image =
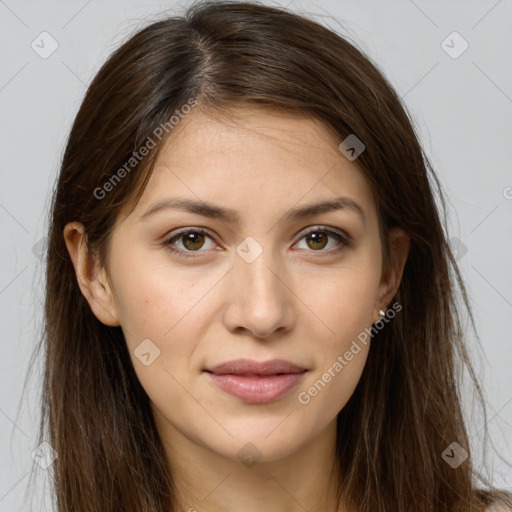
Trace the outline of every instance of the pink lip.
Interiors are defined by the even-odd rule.
[[[224,391],[248,403],[268,403],[276,400],[284,395],[297,385],[307,371],[306,369],[287,361],[280,359],[276,359],[260,363],[256,361],[245,359],[240,359],[224,363],[206,371],[213,383]]]

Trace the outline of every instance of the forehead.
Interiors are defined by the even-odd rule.
[[[184,118],[169,135],[160,156],[159,161],[177,160],[182,155],[190,156],[191,151],[199,156],[206,153],[219,154],[224,158],[232,156],[242,156],[244,160],[257,157],[261,166],[266,156],[274,158],[278,155],[282,160],[288,151],[291,157],[311,159],[318,158],[318,153],[327,151],[332,155],[339,156],[337,136],[327,127],[316,119],[307,117],[291,111],[246,107],[237,109],[233,108],[222,110],[195,110]],[[265,153],[259,153],[260,149],[265,149]]]
[[[282,210],[284,206],[307,204],[319,199],[328,200],[342,196],[352,198],[371,216],[375,212],[370,189],[357,165],[344,157],[338,148],[340,142],[334,133],[317,120],[286,112],[245,108],[215,113],[197,110],[189,114],[171,131],[160,152],[151,177],[134,213],[139,217],[154,203],[174,196],[223,204],[248,215],[260,215],[269,209]]]

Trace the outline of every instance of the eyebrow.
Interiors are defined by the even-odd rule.
[[[186,198],[167,198],[153,205],[141,216],[139,220],[143,220],[159,212],[169,209],[180,210],[201,215],[206,217],[219,219],[227,222],[236,223],[240,221],[240,216],[237,211],[202,201]],[[285,213],[283,219],[287,221],[292,221],[299,220],[324,213],[346,209],[355,213],[359,216],[365,224],[366,218],[363,208],[355,201],[347,197],[340,197],[333,200],[320,202],[293,209]]]

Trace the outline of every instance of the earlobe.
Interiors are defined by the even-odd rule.
[[[71,222],[66,225],[63,232],[66,245],[75,270],[76,278],[81,291],[88,302],[94,314],[98,319],[102,323],[109,326],[119,326],[118,315],[113,293],[105,269],[100,267],[100,263],[96,255],[89,252],[86,246],[86,236],[83,224],[76,222]]]

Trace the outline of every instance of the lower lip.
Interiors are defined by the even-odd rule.
[[[248,403],[268,403],[276,400],[283,396],[298,384],[304,378],[306,371],[299,373],[294,373],[266,376],[245,376],[229,374],[224,375],[220,375],[207,372],[210,378],[214,384],[224,391]]]

